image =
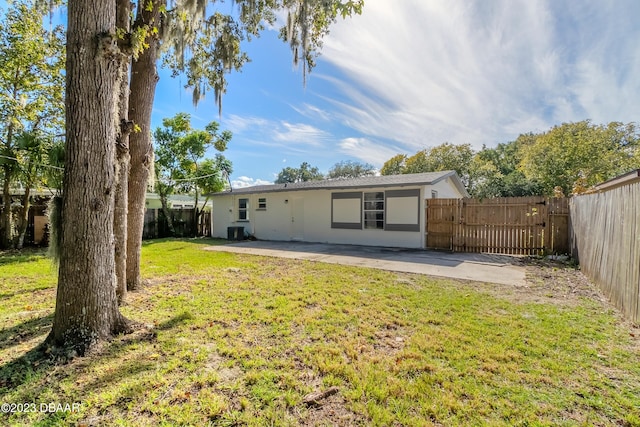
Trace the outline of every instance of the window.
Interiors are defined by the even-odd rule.
[[[266,210],[267,206],[267,203],[266,198],[259,198],[258,201],[258,209]]]
[[[331,194],[331,228],[338,229],[345,229],[362,230],[362,192],[339,192]]]
[[[364,193],[364,229],[384,229],[384,192],[373,192],[369,193]]]
[[[249,200],[246,198],[242,198],[238,200],[239,204],[238,205],[238,220],[243,221],[249,220],[248,219],[248,210]]]
[[[403,189],[401,190],[390,190],[385,193],[385,222],[384,231],[420,231],[420,189]]]

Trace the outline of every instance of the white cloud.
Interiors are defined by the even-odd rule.
[[[390,147],[385,144],[377,143],[374,142],[365,138],[346,138],[339,142],[339,148],[340,152],[376,166],[380,166],[385,162],[395,155],[403,152],[402,150]]]
[[[283,120],[273,120],[257,117],[243,117],[236,115],[231,115],[222,122],[230,130],[234,133],[234,137],[240,137],[253,145],[282,150],[284,152],[302,153],[316,150],[323,147],[332,140],[332,134],[307,123],[294,123]]]
[[[250,116],[245,117],[231,114],[223,119],[222,124],[233,133],[240,133],[245,132],[249,130],[255,129],[259,129],[269,125],[270,122],[266,119],[258,117]]]
[[[310,125],[302,123],[291,123],[284,121],[282,121],[272,129],[273,140],[288,143],[293,143],[318,147],[322,145],[323,141],[327,139],[330,135],[326,132],[320,129]]]
[[[323,121],[327,122],[332,120],[331,113],[320,108],[316,106],[306,103],[304,103],[300,106],[291,105],[291,108],[303,116],[310,119]]]
[[[444,142],[470,143],[477,147],[513,140],[519,133],[545,130],[558,123],[589,118],[598,123],[613,121],[635,121],[640,107],[640,46],[637,42],[640,37],[640,1],[627,0],[606,4],[596,0],[580,2],[545,0],[478,0],[474,1],[406,0],[399,2],[367,0],[362,15],[338,22],[325,42],[321,59],[334,65],[345,78],[321,77],[332,82],[345,99],[329,99],[337,109],[339,121],[371,139],[390,138],[410,151]]]
[[[241,176],[231,181],[232,188],[243,188],[260,185],[266,185],[273,184],[273,182],[265,180],[252,178],[245,176]]]

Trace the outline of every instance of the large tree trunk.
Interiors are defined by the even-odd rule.
[[[127,328],[127,322],[119,312],[116,295],[113,228],[114,220],[116,113],[120,56],[115,40],[115,10],[114,3],[89,0],[70,0],[68,6],[66,81],[66,154],[63,186],[61,250],[55,313],[52,331],[48,339],[49,343],[58,346],[71,347],[81,355],[95,343]]]
[[[129,74],[130,56],[127,60],[123,59],[120,68],[120,83],[118,101],[118,115],[120,125],[117,129],[118,133],[116,137],[116,153],[117,171],[114,214],[115,259],[116,277],[116,293],[119,304],[123,303],[126,297],[127,288],[126,283],[127,246],[128,208],[128,186],[130,155],[129,150],[129,135],[134,125],[128,120],[129,98]],[[118,28],[130,32],[129,15],[131,11],[131,5],[130,0],[118,0],[116,7],[116,24]]]
[[[145,200],[149,175],[153,156],[153,149],[151,139],[151,116],[157,82],[159,78],[156,69],[156,64],[158,57],[158,43],[153,34],[148,41],[149,45],[132,64],[131,71],[129,117],[139,129],[130,135],[130,152],[131,158],[128,188],[128,205],[127,266],[127,290],[134,290],[140,288],[140,260],[145,208]],[[139,4],[138,9],[137,24],[159,25],[160,15],[160,5],[166,2],[155,0],[150,11],[145,4]]]

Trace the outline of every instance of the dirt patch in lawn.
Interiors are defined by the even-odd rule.
[[[523,257],[512,257],[510,264],[526,267],[526,279],[523,285],[479,284],[473,283],[475,288],[503,298],[513,299],[515,302],[524,303],[528,302],[574,306],[580,303],[585,298],[593,300],[608,307],[612,307],[602,292],[581,273],[580,269],[571,263],[551,260],[545,258]]]

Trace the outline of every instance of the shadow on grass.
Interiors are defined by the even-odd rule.
[[[47,248],[26,248],[26,249],[6,251],[0,251],[0,266],[21,263],[26,263],[36,261],[46,257],[47,252]]]
[[[48,314],[50,315],[32,318],[14,326],[0,330],[0,350],[2,350],[19,344],[45,334],[49,332],[52,325],[53,318],[53,314]]]
[[[53,358],[46,352],[46,348],[42,343],[20,357],[0,366],[0,395],[4,394],[5,392],[24,384],[39,374],[47,371],[55,364]]]
[[[230,243],[224,239],[205,237],[198,237],[196,238],[162,238],[156,239],[146,240],[142,242],[142,246],[149,246],[155,244],[169,242],[181,242],[200,245],[209,246],[221,245]]]
[[[165,331],[173,328],[187,321],[192,319],[193,317],[189,312],[183,312],[178,315],[165,321],[158,324],[155,328],[155,330]]]
[[[0,366],[0,396],[13,389],[26,385],[31,391],[31,395],[36,395],[39,388],[47,388],[46,384],[41,385],[38,379],[54,370],[56,366],[65,365],[71,362],[74,358],[67,358],[68,352],[64,349],[52,349],[43,343],[19,357]],[[156,341],[157,331],[167,331],[193,318],[188,312],[184,312],[163,322],[153,329],[138,328],[131,334],[116,337],[97,352],[81,359],[90,359],[97,364],[105,364],[114,359],[122,357],[129,347],[139,343]],[[127,376],[131,376],[156,367],[155,363],[144,360],[139,360],[134,363],[124,364],[115,371],[91,381],[84,387],[87,391],[95,389],[106,382],[118,381]],[[45,317],[31,320],[0,332],[7,337],[11,335],[11,331],[18,332],[31,330],[31,338],[50,331],[53,314]],[[71,368],[64,371],[64,376],[75,375],[90,375],[81,368]],[[11,345],[18,344],[13,341]]]
[[[54,287],[53,285],[43,285],[45,286],[40,286],[35,288],[27,289],[22,289],[15,292],[7,293],[0,293],[0,300],[13,298],[14,297],[23,294],[31,293],[50,289]]]

